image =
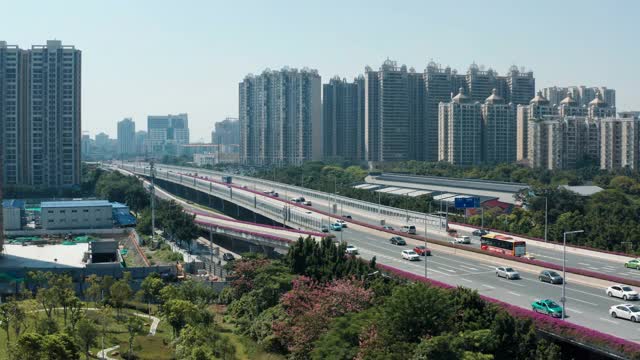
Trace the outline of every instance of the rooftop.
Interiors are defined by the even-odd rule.
[[[603,188],[596,186],[590,185],[576,186],[562,185],[562,187],[570,191],[577,193],[578,195],[585,196],[590,196],[595,194],[601,191],[603,191]]]
[[[4,244],[4,254],[0,261],[0,268],[21,268],[25,267],[34,268],[82,268],[86,265],[83,261],[84,255],[89,249],[89,243],[77,243],[74,245],[30,245]]]
[[[98,207],[111,206],[108,200],[73,200],[71,201],[50,201],[41,203],[41,208],[60,208],[81,207]]]
[[[2,207],[5,208],[24,208],[25,206],[25,201],[23,200],[2,200]]]

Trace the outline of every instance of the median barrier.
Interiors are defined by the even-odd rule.
[[[615,354],[619,357],[626,358],[633,356],[637,356],[640,352],[640,344],[610,335],[559,319],[537,313],[484,295],[479,296],[485,301],[500,306],[512,316],[519,318],[531,319],[539,331],[547,332],[563,338],[567,338],[577,342],[580,345],[600,352],[609,355]],[[406,271],[382,264],[377,263],[376,268],[404,279],[412,281],[417,281],[441,288],[450,290],[457,287],[434,280]]]

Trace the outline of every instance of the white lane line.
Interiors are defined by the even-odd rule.
[[[473,281],[469,279],[463,278],[461,278],[459,279],[467,282],[473,283]]]
[[[578,262],[579,265],[588,266],[590,266],[590,264],[581,262]]]
[[[516,280],[509,280],[507,281],[506,282],[506,283],[512,285],[521,287],[525,287],[527,285],[517,283]]]
[[[565,311],[568,313],[574,313],[583,314],[583,312],[573,309],[566,309]]]
[[[598,304],[593,303],[578,299],[566,296],[568,297],[565,298],[575,301],[583,303],[594,306],[598,306]]]
[[[610,319],[600,317],[599,319],[603,321],[610,322],[608,323],[618,324],[617,322]]]
[[[594,270],[598,271],[596,270],[599,270],[599,268],[593,267],[588,267],[588,269]]]
[[[618,268],[608,265],[607,266],[603,266],[603,268],[615,270]]]
[[[483,286],[490,289],[495,289],[495,287],[485,284],[480,284]]]
[[[459,265],[459,266],[469,270],[475,271],[479,271],[478,270],[477,268],[463,265]]]
[[[452,273],[454,273],[457,271],[453,270],[446,269],[444,268],[439,268],[442,270],[448,271]]]
[[[508,293],[519,297],[523,295],[510,291],[508,291]]]

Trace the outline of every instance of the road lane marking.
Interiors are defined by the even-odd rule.
[[[603,321],[610,322],[608,323],[618,324],[617,322],[610,319],[600,317],[599,319]]]
[[[579,265],[588,266],[590,266],[590,264],[581,262],[578,262]]]
[[[469,279],[463,278],[461,278],[459,279],[464,281],[473,283],[473,281]]]
[[[516,280],[508,280],[505,282],[511,285],[522,287],[524,287],[527,285],[517,283],[517,282],[514,281]]]
[[[577,310],[571,309],[565,309],[565,312],[571,313],[572,312],[580,314],[583,314],[583,312]]]
[[[478,271],[478,269],[477,268],[463,265],[459,265],[459,266],[469,270]]]
[[[480,284],[483,286],[490,289],[495,289],[495,287],[485,284]]]
[[[508,293],[519,297],[523,295],[510,291],[508,291]]]
[[[593,267],[589,267],[587,268],[593,270],[598,271],[599,269],[600,268]]]
[[[587,304],[593,306],[598,306],[598,304],[593,303],[582,300],[576,298],[568,297],[568,296],[565,298],[575,301]]]
[[[457,272],[455,270],[451,270],[443,268],[439,268],[442,270],[448,271],[453,273]]]

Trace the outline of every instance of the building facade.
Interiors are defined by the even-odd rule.
[[[516,136],[517,132],[516,127],[516,112],[513,103],[506,103],[505,99],[497,95],[497,90],[494,89],[492,95],[487,98],[481,107],[482,117],[482,161],[487,164],[508,163],[513,163],[516,159]]]
[[[114,226],[112,204],[105,200],[78,200],[76,201],[54,201],[41,203],[41,222],[42,228],[46,230],[65,229],[88,229],[111,228]]]
[[[627,117],[615,118],[602,118],[600,125],[600,165],[601,169],[614,170],[626,168],[637,170],[639,165],[640,145],[640,119],[637,117]]]
[[[575,100],[578,106],[587,106],[591,101],[595,99],[598,92],[602,95],[602,99],[611,107],[616,107],[616,92],[614,89],[610,89],[606,87],[593,87],[579,86],[559,87],[555,86],[541,89],[544,97],[548,99],[552,105],[559,105],[562,100],[569,96]]]
[[[551,106],[549,102],[542,94],[543,93],[539,91],[535,97],[531,99],[528,105],[518,105],[517,108],[516,145],[516,161],[525,161],[528,157],[528,139],[529,119],[541,119],[546,116],[557,114],[557,107]]]
[[[135,122],[130,118],[126,118],[117,123],[117,132],[118,154],[122,156],[130,156],[136,154],[136,145]]]
[[[272,165],[301,164],[305,161],[322,159],[323,153],[321,105],[321,78],[316,70],[303,69],[301,70],[285,68],[278,71],[265,71],[258,76],[248,75],[239,85],[240,154],[240,162],[248,165]]]
[[[64,46],[60,41],[52,40],[43,45],[36,45],[25,51],[0,41],[0,131],[2,131],[4,160],[2,175],[6,185],[42,188],[60,188],[78,186],[80,181],[81,141],[81,52],[72,46]]]
[[[150,115],[147,119],[148,130],[147,143],[147,151],[150,156],[177,155],[179,150],[180,145],[188,144],[190,140],[188,122],[188,115],[185,113],[174,115],[166,115],[156,116]]]
[[[335,77],[327,84],[323,84],[323,141],[324,157],[327,159],[341,159],[353,161],[359,161],[363,160],[364,120],[361,116],[360,109],[361,102],[365,100],[360,98],[361,92],[359,88],[360,84],[357,79],[353,82],[349,82],[345,79]]]
[[[439,160],[448,162],[455,165],[467,166],[478,165],[482,162],[482,117],[481,104],[465,94],[464,88],[460,88],[458,94],[447,103],[441,103],[439,107]]]
[[[212,133],[212,143],[215,144],[225,145],[238,144],[240,143],[240,126],[239,119],[235,118],[226,118],[224,121],[218,122],[214,125],[214,129],[215,129]]]

